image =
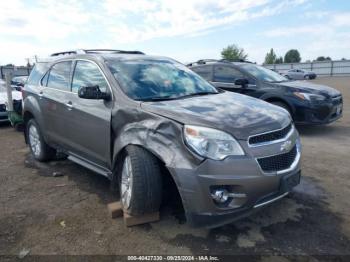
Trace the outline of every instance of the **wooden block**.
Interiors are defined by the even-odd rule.
[[[109,203],[108,206],[108,210],[111,215],[112,218],[122,217],[123,215],[123,210],[120,202],[112,202],[114,203]]]
[[[127,227],[133,226],[136,225],[144,224],[152,222],[160,221],[159,212],[157,212],[145,214],[138,216],[132,216],[124,212],[124,222]]]

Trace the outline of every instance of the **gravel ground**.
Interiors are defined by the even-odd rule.
[[[32,161],[22,135],[7,125],[0,125],[0,255],[67,255],[109,255],[113,254],[134,255],[216,254],[255,255],[254,260],[266,260],[277,254],[288,255],[281,260],[286,261],[295,259],[294,255],[300,255],[307,260],[329,260],[325,255],[340,255],[337,259],[348,261],[344,255],[350,255],[350,179],[350,78],[338,77],[336,78],[322,78],[312,81],[334,87],[342,91],[345,105],[343,118],[331,125],[312,127],[298,127],[302,138],[303,150],[302,162],[303,174],[302,182],[289,196],[246,219],[212,230],[190,228],[175,217],[166,208],[162,210],[160,222],[129,228],[124,227],[122,219],[111,219],[105,206],[116,199],[109,191],[109,181],[69,161],[65,160],[43,164]],[[64,176],[52,177],[53,172],[60,172]]]

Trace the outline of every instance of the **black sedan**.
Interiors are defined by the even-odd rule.
[[[325,124],[330,123],[338,119],[342,116],[343,104],[342,94],[337,90],[327,86],[314,84],[306,81],[292,81],[273,71],[249,62],[230,62],[222,60],[202,60],[188,65],[191,69],[209,81],[218,88],[230,91],[244,94],[261,99],[286,109],[291,114],[296,124]]]

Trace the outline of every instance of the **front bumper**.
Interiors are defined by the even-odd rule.
[[[337,120],[342,117],[343,109],[343,101],[341,97],[339,97],[336,99],[327,101],[322,103],[316,104],[310,103],[308,106],[298,107],[295,114],[294,120],[296,124],[309,124],[313,125],[322,124],[328,124],[333,122]]]
[[[249,147],[246,143],[240,142],[247,155],[240,157],[228,157],[222,161],[218,161],[207,159],[200,165],[193,169],[168,168],[176,181],[184,206],[188,223],[193,226],[198,227],[216,227],[236,220],[246,216],[257,210],[263,206],[273,202],[286,195],[293,187],[299,183],[300,173],[300,144],[297,132],[295,130],[291,135],[282,141],[254,148]],[[289,168],[280,171],[266,173],[261,168],[257,160],[261,157],[274,155],[281,151],[281,145],[287,140],[292,141],[298,152]],[[229,188],[230,192],[246,196],[243,197],[232,198],[229,203],[223,206],[216,203],[211,196],[212,188],[216,187],[222,187]],[[297,177],[297,181],[287,187],[283,181],[288,177]]]

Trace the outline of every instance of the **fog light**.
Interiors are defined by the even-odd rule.
[[[225,189],[218,189],[214,190],[211,194],[212,198],[218,203],[225,203],[229,198],[229,192]]]

